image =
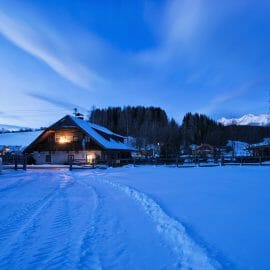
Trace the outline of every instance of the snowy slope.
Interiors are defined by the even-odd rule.
[[[269,251],[270,247],[270,224],[269,167],[227,167],[183,169],[154,166],[130,167],[104,170],[45,171],[5,171],[0,177],[0,210],[0,269],[196,269],[269,269],[270,263]]]
[[[0,136],[0,145],[7,146],[18,146],[22,147],[22,148],[27,146],[43,132],[44,131],[32,131],[30,132],[23,132],[5,133],[1,133]]]
[[[226,126],[229,125],[245,125],[262,126],[266,126],[270,125],[270,115],[268,114],[264,114],[256,115],[252,114],[248,114],[238,118],[230,118],[232,119],[224,118],[224,117],[218,120],[219,123],[221,123]]]

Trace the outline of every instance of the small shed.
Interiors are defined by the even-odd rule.
[[[206,144],[202,144],[200,145],[194,150],[194,154],[197,156],[203,157],[212,156],[215,154],[215,149],[212,145]]]

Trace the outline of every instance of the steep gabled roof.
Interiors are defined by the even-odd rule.
[[[116,140],[112,137],[117,137],[123,139],[124,137],[111,131],[108,129],[102,126],[97,125],[81,119],[69,115],[65,117],[67,117],[71,118],[77,126],[81,129],[103,147],[106,149],[117,150],[131,150],[129,151],[136,150],[126,144]],[[99,131],[108,135],[109,135],[109,139],[107,139],[101,135],[98,131]]]
[[[39,140],[46,131],[51,130],[62,128],[67,128],[76,127],[83,131],[86,135],[90,136],[93,140],[106,150],[121,150],[132,151],[137,150],[120,141],[124,139],[125,137],[115,133],[106,128],[75,117],[67,115],[49,127],[35,140],[28,146],[28,148]],[[106,136],[102,136],[103,133]]]

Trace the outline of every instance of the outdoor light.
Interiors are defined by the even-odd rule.
[[[95,158],[95,155],[91,154],[89,155],[87,155],[87,161],[90,163],[92,163]]]

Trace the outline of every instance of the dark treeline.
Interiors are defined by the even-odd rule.
[[[188,113],[183,117],[182,125],[178,124],[173,118],[169,119],[166,113],[163,109],[156,107],[147,107],[139,106],[133,107],[129,106],[124,108],[118,107],[110,107],[106,109],[93,109],[90,114],[89,119],[92,122],[106,127],[117,133],[135,138],[136,147],[140,148],[144,148],[148,145],[159,145],[161,149],[161,154],[175,154],[179,153],[180,145],[187,148],[192,144],[198,145],[205,143],[218,147],[225,146],[228,140],[237,140],[249,143],[255,143],[259,142],[266,137],[270,137],[270,127],[242,126],[224,126],[204,115]]]
[[[174,119],[169,119],[165,111],[160,108],[154,107],[145,107],[141,106],[133,107],[128,106],[123,108],[117,107],[110,107],[107,109],[96,109],[92,110],[89,119],[91,122],[102,125],[117,133],[136,138],[136,147],[140,148],[144,148],[148,145],[160,145],[162,152],[176,154],[181,142],[181,128]]]

